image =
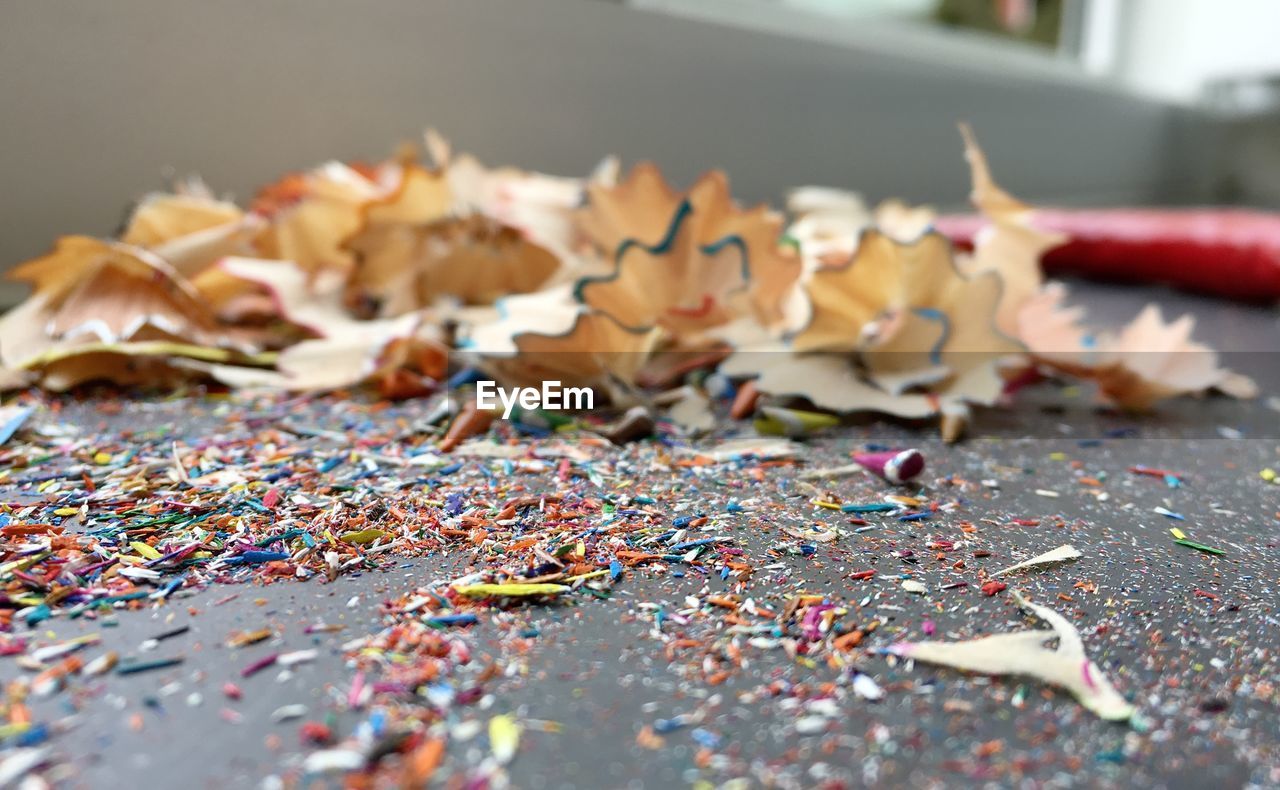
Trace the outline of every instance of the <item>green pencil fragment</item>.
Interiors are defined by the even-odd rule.
[[[1177,544],[1193,548],[1208,553],[1216,555],[1225,555],[1226,551],[1188,540],[1179,539],[1174,541]]]

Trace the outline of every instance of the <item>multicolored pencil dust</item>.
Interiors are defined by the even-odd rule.
[[[1131,439],[1120,415],[1104,439],[1013,439],[949,447],[925,441],[926,470],[901,487],[858,469],[850,456],[913,437],[894,426],[851,427],[801,443],[734,430],[691,443],[670,432],[619,448],[592,433],[502,422],[449,454],[438,450],[426,403],[273,396],[83,401],[24,397],[37,410],[5,446],[3,561],[6,675],[4,778],[70,782],[94,772],[94,751],[129,752],[127,773],[141,778],[209,742],[215,773],[282,786],[521,786],[672,781],[702,786],[842,786],[912,782],[923,760],[934,780],[1067,783],[1082,770],[1100,781],[1150,784],[1176,764],[1259,786],[1274,782],[1275,652],[1264,637],[1275,625],[1277,490],[1257,469],[1275,456],[1267,441],[1234,441],[1231,464],[1196,468],[1182,463],[1225,439]],[[1100,675],[1122,695],[1122,722],[1097,719],[1065,693],[1024,672],[994,679],[911,661],[903,643],[944,643],[1041,627],[1018,610],[1016,590],[1069,620]],[[1070,543],[1074,554],[1008,569]],[[1216,499],[1254,503],[1250,511],[1228,512]]]

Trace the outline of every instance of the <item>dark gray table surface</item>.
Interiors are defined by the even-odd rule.
[[[849,693],[826,731],[800,735],[785,697],[742,696],[769,681],[823,683],[836,673],[799,667],[780,650],[753,652],[747,668],[720,687],[685,679],[688,661],[668,662],[642,601],[674,605],[703,588],[703,580],[636,574],[605,601],[516,609],[512,615],[540,632],[514,676],[488,683],[488,715],[509,710],[525,720],[559,722],[558,733],[527,726],[508,776],[517,787],[674,787],[741,777],[750,786],[966,786],[977,783],[1032,786],[1257,787],[1280,785],[1280,613],[1280,488],[1258,478],[1263,467],[1280,467],[1280,413],[1264,399],[1242,406],[1222,400],[1180,402],[1148,420],[1101,414],[1078,402],[1064,411],[1040,408],[1033,400],[1010,412],[985,413],[968,441],[946,448],[931,435],[875,422],[811,439],[803,460],[810,467],[847,463],[849,449],[867,441],[911,442],[927,453],[929,486],[946,486],[945,478],[999,479],[999,488],[981,489],[955,517],[981,521],[992,569],[1069,542],[1085,555],[1076,563],[1026,575],[1017,584],[1071,617],[1093,657],[1140,709],[1147,726],[1133,728],[1094,719],[1070,698],[1035,681],[994,680],[921,665],[910,668],[867,653],[856,660],[888,693],[874,704]],[[446,578],[467,565],[461,556],[414,558],[340,580],[212,587],[153,610],[120,612],[107,620],[51,618],[28,635],[42,642],[99,632],[106,646],[128,655],[150,636],[182,625],[191,627],[152,655],[182,652],[187,662],[173,669],[124,677],[114,675],[32,703],[39,718],[50,722],[75,713],[75,726],[50,740],[63,765],[44,775],[83,787],[240,787],[287,775],[307,750],[298,743],[298,721],[274,723],[270,714],[282,705],[304,703],[312,720],[334,711],[340,736],[369,716],[335,704],[350,682],[340,644],[377,628],[379,604],[433,578]],[[1104,323],[1132,313],[1146,299],[1158,297],[1170,315],[1190,309],[1201,318],[1197,336],[1240,355],[1273,394],[1280,367],[1268,356],[1280,343],[1278,313],[1159,291],[1079,284],[1074,293]],[[927,614],[942,634],[963,637],[1026,626],[1009,602],[978,593],[916,597],[892,585],[880,585],[879,616],[914,630]],[[815,591],[849,592],[848,572],[869,566],[892,573],[893,559],[860,555],[860,540],[846,539],[838,552],[824,548],[813,558],[782,556],[788,576]],[[87,403],[67,406],[57,419],[93,429],[192,420],[192,403],[155,403],[106,418]],[[712,764],[699,769],[693,726],[671,732],[656,750],[636,743],[641,727],[682,714],[701,716],[699,727],[719,738]],[[320,657],[282,677],[274,668],[242,680],[239,669],[261,654],[317,646]],[[814,522],[839,523],[842,514],[816,510],[793,491],[791,470],[756,491]],[[453,744],[440,775],[456,781],[485,754],[478,745]],[[268,626],[279,634],[269,642],[233,651],[222,644],[231,632]],[[1188,476],[1181,489],[1125,472],[1133,464],[1179,469]],[[481,625],[470,632],[477,651],[504,652],[503,632]],[[1170,525],[1227,553],[1217,558],[1171,543]],[[1105,502],[1078,484],[1072,463],[1107,477]],[[895,526],[903,545],[921,546],[937,525]],[[734,536],[755,555],[778,536],[739,531]],[[1082,443],[1103,428],[1128,425],[1137,435]],[[340,634],[306,635],[302,626],[319,621],[346,625]],[[842,482],[851,495],[884,493],[868,480]],[[244,687],[244,699],[227,700],[219,689],[230,679]],[[1158,505],[1184,514],[1186,522],[1172,522],[1152,511]],[[0,677],[8,682],[23,671],[4,657]],[[1008,525],[1014,517],[1042,520],[1034,528]],[[212,415],[204,425],[181,430],[225,430]],[[1096,594],[1074,588],[1081,579],[1095,583]]]

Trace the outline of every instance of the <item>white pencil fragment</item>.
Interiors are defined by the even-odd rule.
[[[1000,570],[991,574],[993,577],[1036,566],[1069,561],[1079,558],[1083,555],[1071,545],[1064,545],[1050,551]]]
[[[366,764],[366,758],[362,753],[347,749],[331,749],[314,752],[307,756],[303,763],[303,771],[309,775],[339,773],[344,773],[359,770]]]
[[[881,686],[873,679],[867,675],[860,672],[853,677],[853,689],[859,696],[870,701],[877,701],[885,697],[885,692]]]
[[[8,752],[0,762],[0,787],[8,787],[15,786],[31,772],[48,760],[51,750],[46,747],[21,747]]]
[[[271,720],[276,723],[289,721],[304,717],[307,713],[308,709],[305,704],[292,704],[282,706],[274,710],[271,715]]]
[[[798,480],[807,481],[827,479],[836,479],[856,475],[866,474],[867,470],[861,464],[854,464],[816,469],[804,472],[797,477]]]
[[[937,641],[893,644],[886,649],[887,653],[909,659],[987,675],[1020,675],[1034,678],[1069,691],[1081,705],[1102,719],[1117,721],[1129,720],[1135,709],[1119,694],[1100,670],[1085,654],[1079,633],[1066,619],[1049,608],[1029,603],[1016,590],[1013,594],[1019,605],[1028,609],[1051,626],[1052,630],[1037,630],[1003,633],[967,641],[949,642]],[[1059,643],[1056,649],[1045,648],[1044,642],[1057,637]]]

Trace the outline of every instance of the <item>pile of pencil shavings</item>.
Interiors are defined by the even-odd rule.
[[[963,129],[973,180],[972,202],[988,224],[970,252],[960,252],[931,227],[933,212],[890,201],[868,212],[853,193],[809,187],[792,192],[786,216],[765,206],[742,210],[733,200],[725,174],[710,171],[681,193],[653,165],[638,164],[624,178],[611,158],[586,179],[560,178],[510,168],[490,169],[428,132],[425,156],[412,149],[375,166],[330,162],[264,186],[247,210],[216,197],[198,179],[140,201],[118,239],[63,236],[48,255],[20,264],[8,276],[33,286],[31,297],[0,320],[0,376],[8,389],[36,385],[56,392],[92,382],[171,388],[195,379],[241,387],[320,392],[366,384],[388,399],[439,394],[455,368],[465,364],[512,388],[550,380],[596,392],[595,405],[655,411],[691,433],[713,426],[712,400],[737,393],[736,415],[793,406],[802,417],[869,412],[940,423],[948,441],[960,436],[973,408],[1013,397],[1021,384],[1045,373],[1093,381],[1103,401],[1138,411],[1163,398],[1214,389],[1245,397],[1254,390],[1249,380],[1220,368],[1215,353],[1190,339],[1190,318],[1167,324],[1153,305],[1117,333],[1096,333],[1084,326],[1080,309],[1065,307],[1065,287],[1042,279],[1039,255],[1062,240],[1031,228],[1028,208],[996,185],[972,136]]]

